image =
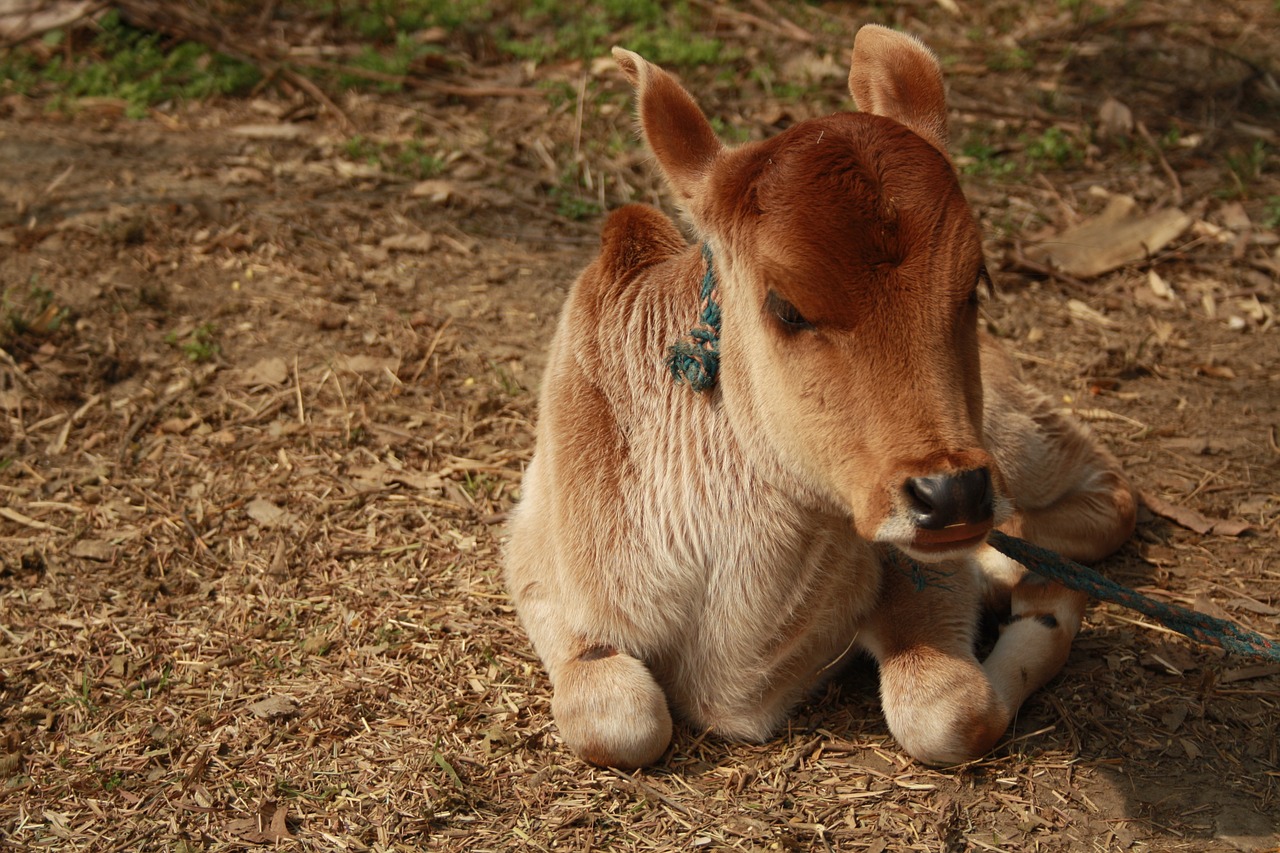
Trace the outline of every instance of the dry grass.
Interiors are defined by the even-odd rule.
[[[910,763],[884,731],[870,670],[862,664],[798,711],[789,730],[764,745],[731,744],[683,728],[662,767],[633,774],[588,768],[563,750],[549,716],[549,689],[501,587],[501,526],[531,451],[536,375],[562,293],[592,249],[595,228],[559,217],[546,196],[569,165],[616,193],[657,194],[650,168],[632,149],[607,154],[574,139],[629,131],[625,110],[580,116],[572,101],[547,115],[540,100],[393,102],[351,97],[341,104],[350,119],[389,140],[420,132],[449,156],[446,199],[414,196],[412,181],[353,167],[332,124],[307,125],[301,138],[271,141],[234,132],[289,103],[209,105],[138,125],[95,114],[61,125],[18,103],[0,110],[0,143],[27,168],[1,175],[0,270],[8,311],[39,320],[43,287],[66,320],[4,338],[0,383],[0,846],[14,849],[216,851],[263,845],[305,850],[718,849],[767,850],[1230,850],[1274,847],[1280,801],[1280,681],[1275,670],[1194,647],[1110,607],[1095,610],[1064,674],[1030,702],[996,754],[970,766],[939,772]],[[1153,517],[1106,570],[1159,596],[1226,615],[1271,636],[1280,633],[1276,525],[1280,512],[1280,449],[1275,446],[1275,244],[1264,229],[1232,230],[1203,163],[1173,158],[1187,204],[1205,224],[1159,262],[1185,302],[1159,305],[1146,296],[1146,270],[1124,271],[1085,286],[1006,275],[984,311],[1039,385],[1069,398],[1150,492],[1213,517],[1250,521],[1250,537],[1197,536]],[[1167,203],[1174,191],[1158,162],[1099,152],[1099,166],[1010,181],[970,177],[997,267],[1037,228],[1059,227],[1097,208],[1089,183]],[[985,47],[940,7],[913,8],[953,63],[959,127],[1017,115],[1033,133],[1048,125],[1026,71],[977,72]],[[689,84],[757,135],[779,103],[706,77]],[[1242,2],[1222,11],[1210,31],[1221,41],[1277,26],[1273,5]],[[1110,45],[1105,34],[1046,25],[1036,38]],[[540,80],[577,81],[582,68],[547,68]],[[1174,4],[1144,5],[1148,17],[1192,15]],[[1036,68],[1073,98],[1088,91]],[[621,82],[602,77],[601,92],[621,95]],[[1108,322],[1071,307],[1086,299]],[[1261,197],[1280,188],[1264,173]]]

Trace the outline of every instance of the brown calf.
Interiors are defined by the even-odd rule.
[[[1083,597],[1036,579],[983,543],[993,525],[1079,560],[1100,559],[1125,541],[1134,525],[1134,497],[1114,458],[1037,392],[1020,383],[1005,355],[978,331],[976,292],[986,275],[979,233],[947,155],[947,119],[940,68],[933,54],[909,36],[868,25],[856,37],[849,85],[862,111],[802,122],[769,140],[732,149],[722,146],[694,101],[668,74],[633,53],[615,48],[614,55],[637,92],[642,129],[674,193],[707,249],[688,245],[666,216],[647,206],[625,206],[606,221],[600,256],[581,274],[564,307],[543,382],[536,448],[510,528],[506,575],[517,609],[554,686],[553,714],[569,747],[591,763],[634,768],[660,759],[671,739],[671,709],[694,725],[734,738],[767,739],[797,701],[853,650],[867,650],[879,663],[883,707],[890,729],[906,751],[923,762],[948,765],[978,757],[995,745],[1023,700],[1061,669],[1083,615]],[[722,322],[718,385],[702,394],[672,380],[668,353],[700,316],[700,282],[714,275]],[[984,600],[1009,615],[999,640],[985,662],[974,657],[975,626]],[[932,566],[938,580],[920,589],[891,556],[894,548]]]

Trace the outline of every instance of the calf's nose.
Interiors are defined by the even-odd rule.
[[[909,512],[914,523],[921,529],[936,530],[960,524],[981,524],[991,521],[993,514],[993,492],[990,471],[984,467],[950,474],[941,474],[909,478],[903,487]]]

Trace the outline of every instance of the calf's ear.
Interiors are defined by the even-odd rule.
[[[860,110],[894,119],[916,133],[948,157],[947,109],[941,67],[935,55],[922,43],[912,36],[877,25],[864,25],[856,34],[849,80],[850,93]]]
[[[612,52],[621,69],[637,93],[638,115],[643,133],[679,203],[696,218],[712,166],[723,148],[706,118],[691,96],[667,72],[633,52],[615,46]]]

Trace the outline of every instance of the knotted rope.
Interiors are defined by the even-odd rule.
[[[1280,661],[1280,643],[1225,620],[1153,599],[1108,579],[1094,570],[1027,542],[994,530],[987,540],[992,547],[1039,575],[1099,600],[1108,601],[1151,617],[1163,625],[1198,642],[1218,646],[1236,654]],[[721,323],[718,288],[709,246],[704,243],[701,250],[707,266],[700,292],[701,301],[698,321],[685,338],[671,346],[667,363],[675,382],[685,381],[696,393],[714,388],[718,376]],[[945,577],[950,574],[912,561],[899,551],[893,551],[890,556],[900,570],[907,571],[919,590],[928,585],[945,585]]]
[[[721,327],[720,306],[718,300],[718,291],[710,247],[705,242],[702,247],[702,253],[706,263],[706,272],[702,281],[700,296],[701,300],[698,320],[687,336],[671,346],[667,362],[675,382],[686,381],[695,393],[709,390],[716,384],[719,366],[719,342]]]

